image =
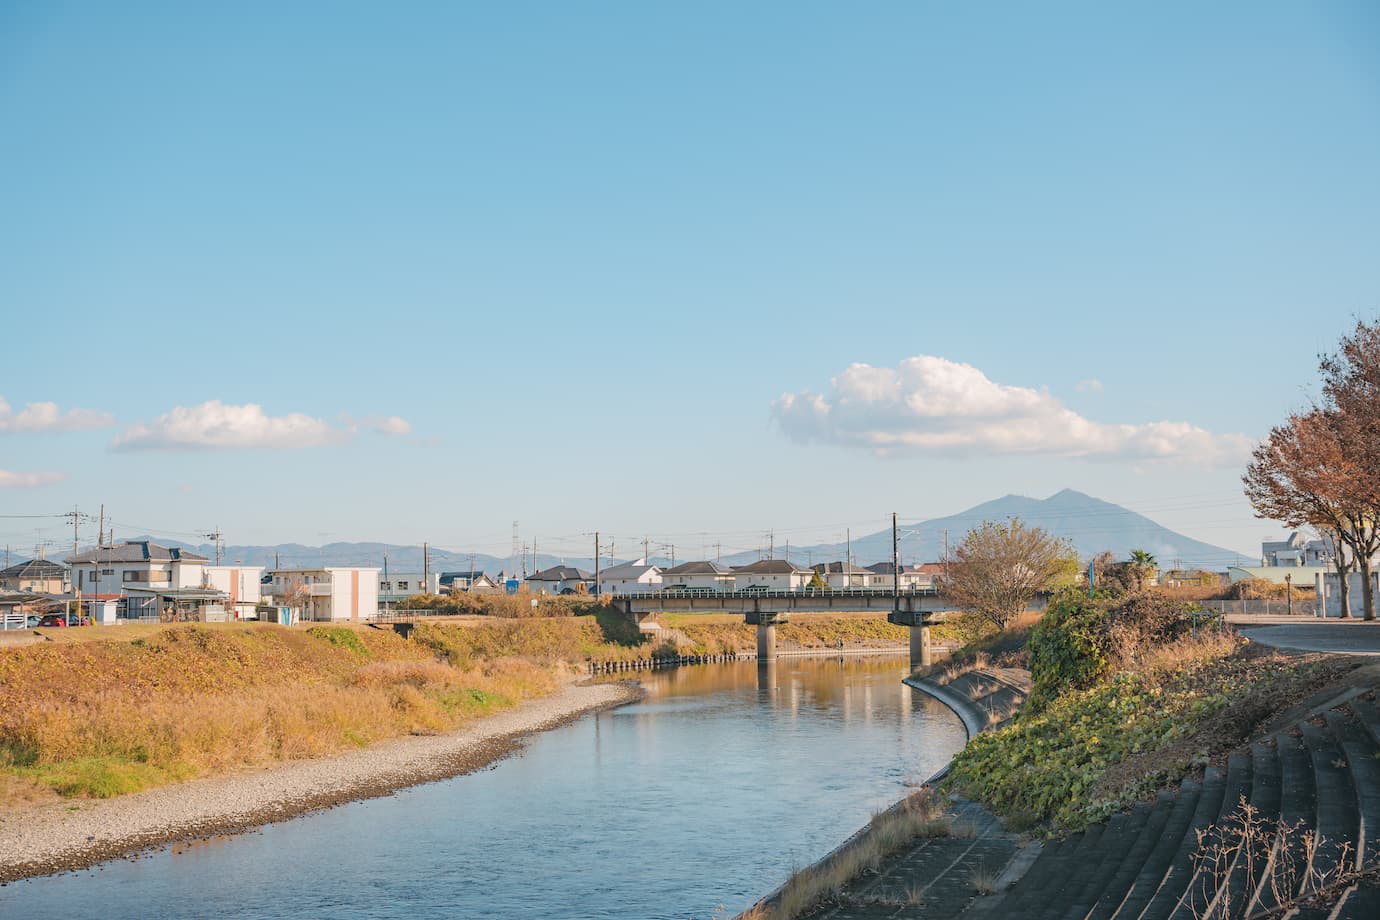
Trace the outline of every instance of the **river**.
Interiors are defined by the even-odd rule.
[[[731,916],[777,886],[792,870],[820,858],[878,811],[943,766],[964,743],[963,727],[949,710],[902,684],[905,658],[785,659],[767,669],[752,662],[679,668],[640,676],[648,694],[642,702],[602,712],[532,737],[520,752],[483,771],[306,816],[241,835],[170,846],[142,857],[0,888],[0,917],[47,918],[245,917],[264,918],[627,918],[679,920]]]

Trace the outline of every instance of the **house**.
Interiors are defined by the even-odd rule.
[[[590,573],[571,566],[557,565],[535,573],[527,577],[526,582],[530,590],[534,593],[545,592],[549,594],[576,593],[582,590],[592,591],[594,587],[594,576]]]
[[[357,620],[376,616],[379,604],[379,569],[366,567],[277,568],[268,572],[272,579],[269,591],[276,605],[299,609],[301,620]]]
[[[1262,567],[1306,566],[1327,566],[1333,562],[1333,546],[1330,538],[1308,540],[1303,533],[1294,530],[1285,541],[1262,541]]]
[[[423,594],[435,595],[440,593],[440,573],[432,572],[390,572],[385,580],[381,580],[378,585],[379,608],[401,606],[406,607],[410,598]]]
[[[0,592],[55,594],[62,594],[67,590],[68,582],[67,569],[61,564],[44,559],[33,559],[7,567],[0,571]]]
[[[661,571],[661,590],[709,590],[719,592],[734,591],[735,576],[732,570],[717,563],[708,561],[692,561]]]
[[[475,571],[445,572],[441,573],[438,580],[439,592],[444,593],[455,593],[459,592],[478,593],[495,593],[503,589],[500,581],[480,570]]]
[[[850,562],[837,561],[833,562],[816,564],[813,569],[830,589],[840,590],[871,587],[875,573]]]
[[[601,591],[612,594],[644,594],[659,590],[662,584],[661,569],[654,565],[647,564],[644,558],[613,566],[601,572],[599,580]]]
[[[1167,588],[1188,587],[1216,587],[1227,583],[1227,574],[1200,569],[1171,569],[1162,573],[1160,577],[1160,584]]]
[[[178,548],[170,548],[146,540],[142,541],[126,541],[122,544],[99,546],[78,553],[66,559],[71,568],[70,585],[75,592],[83,594],[117,594],[131,587],[156,587],[172,589],[195,588],[203,585],[207,557]]]
[[[225,607],[232,619],[253,619],[256,615],[256,609],[262,601],[261,583],[264,571],[262,566],[227,565],[223,566],[205,566],[203,587],[212,588],[225,594]]]
[[[899,586],[902,591],[932,587],[943,572],[943,563],[927,563],[922,565],[901,566],[899,577]],[[876,588],[893,588],[896,580],[894,565],[890,562],[880,562],[866,567],[875,575],[869,586]]]
[[[747,589],[764,589],[774,591],[795,591],[803,588],[812,580],[814,573],[813,569],[803,568],[783,559],[765,559],[748,565],[736,567],[732,570],[734,579],[734,590],[741,591]]]

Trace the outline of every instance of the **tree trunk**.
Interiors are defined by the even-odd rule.
[[[1371,581],[1369,556],[1362,554],[1357,561],[1362,577],[1362,589],[1364,608],[1364,620],[1371,621],[1376,619],[1375,599]]]
[[[1345,557],[1346,548],[1339,531],[1333,537],[1334,542],[1335,564],[1340,580],[1341,617],[1345,619],[1351,616],[1349,601],[1349,574],[1351,567]],[[1323,618],[1326,619],[1325,597],[1324,599]]]

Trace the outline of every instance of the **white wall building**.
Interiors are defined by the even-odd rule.
[[[385,605],[394,607],[401,606],[406,607],[409,599],[420,594],[440,594],[441,572],[398,572],[390,571],[386,580],[379,581],[379,608],[384,609]]]
[[[121,544],[88,549],[68,558],[71,567],[70,584],[73,592],[88,595],[114,596],[132,589],[177,590],[202,588],[205,584],[206,557],[178,548],[165,547],[150,541],[127,541]]]
[[[261,584],[264,567],[260,566],[226,565],[218,566],[211,565],[204,568],[205,586],[217,589],[226,595],[225,605],[227,612],[235,619],[250,619],[256,616],[255,608],[262,602]]]
[[[1315,616],[1336,618],[1345,616],[1341,604],[1341,585],[1340,576],[1335,572],[1317,572],[1314,583],[1314,608]],[[1360,619],[1364,617],[1365,611],[1362,576],[1360,572],[1353,571],[1348,573],[1348,603],[1350,617]],[[1372,590],[1378,606],[1380,604],[1380,572],[1371,571]]]
[[[817,564],[814,569],[826,583],[828,588],[836,590],[867,588],[871,587],[875,573],[870,570],[842,561]]]
[[[601,592],[612,594],[639,594],[650,593],[660,589],[662,584],[661,569],[654,565],[646,564],[644,558],[614,566],[601,572],[599,581]]]
[[[570,592],[578,592],[582,586],[591,593],[594,589],[594,574],[569,566],[557,565],[531,575],[525,580],[529,590],[534,593],[560,594]]]
[[[706,561],[692,561],[661,571],[661,590],[710,590],[720,592],[732,591],[734,586],[734,575],[732,570],[717,563]]]
[[[379,568],[324,567],[310,569],[277,569],[270,572],[272,579],[270,590],[275,604],[301,609],[300,620],[356,620],[376,616],[379,604]]]
[[[802,568],[786,560],[778,559],[767,559],[733,569],[734,583],[734,590],[739,591],[751,588],[775,591],[795,591],[803,588],[812,580],[814,573],[813,569]]]

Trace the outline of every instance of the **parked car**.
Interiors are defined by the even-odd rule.
[[[35,628],[40,624],[41,617],[37,615],[30,615],[27,617],[26,624],[27,628]]]
[[[68,626],[65,616],[56,614],[42,616],[37,625],[40,628],[47,628],[64,627]]]

